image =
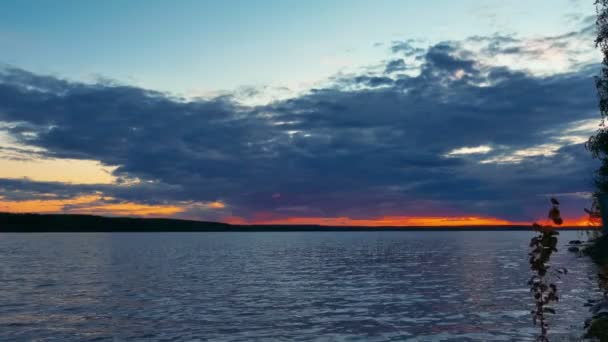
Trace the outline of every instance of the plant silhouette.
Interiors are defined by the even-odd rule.
[[[552,303],[558,302],[559,299],[557,286],[552,281],[568,271],[564,268],[552,268],[549,264],[552,253],[557,251],[558,235],[560,234],[550,225],[541,225],[534,222],[533,227],[539,233],[530,240],[529,264],[533,274],[528,282],[535,301],[535,307],[531,312],[534,325],[540,325],[541,333],[536,340],[541,341],[549,341],[548,336],[548,329],[547,314],[555,314],[555,309],[551,307]],[[560,214],[559,203],[556,198],[551,198],[551,207],[548,214],[548,218],[556,225],[561,225],[563,221]]]

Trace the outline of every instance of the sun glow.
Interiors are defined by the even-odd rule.
[[[230,217],[225,219],[226,222],[236,224],[246,224],[293,225],[316,225],[339,226],[393,226],[397,227],[402,226],[470,226],[513,225],[524,224],[496,218],[476,216],[464,216],[454,217],[442,216],[430,217],[422,216],[418,217],[412,216],[389,216],[385,217],[368,219],[354,219],[347,217],[293,217],[283,218],[255,219],[250,221],[237,217]]]
[[[479,145],[481,146],[471,147],[464,147],[453,150],[449,152],[444,156],[451,157],[464,155],[475,154],[486,154],[492,151],[492,147],[485,145]]]
[[[219,201],[214,201],[216,202],[211,202],[207,204],[208,209],[209,208],[216,209],[222,209],[226,207],[226,206],[223,202]]]
[[[74,184],[112,184],[116,182],[116,178],[111,173],[118,167],[105,165],[98,161],[85,159],[53,158],[43,154],[45,150],[36,146],[26,145],[18,142],[1,129],[13,126],[0,120],[0,178],[13,179],[21,179],[25,178],[29,180],[43,182],[60,182]]]
[[[494,217],[474,216],[389,216],[377,218],[363,219],[355,219],[347,217],[298,217],[276,218],[264,218],[248,220],[241,217],[232,216],[226,217],[223,221],[230,224],[245,225],[249,224],[258,225],[313,225],[336,226],[356,226],[379,227],[445,227],[468,226],[531,226],[533,222],[523,222],[511,221]],[[568,218],[564,219],[563,227],[594,227],[594,224],[590,222],[587,216],[575,218]]]
[[[48,199],[42,199],[18,201],[14,201],[0,200],[0,212],[23,213],[61,213],[84,214],[93,214],[115,216],[140,216],[144,217],[151,216],[157,217],[164,216],[171,216],[183,212],[184,208],[173,205],[160,205],[142,204],[130,202],[107,203],[113,198],[104,197],[97,195],[93,195],[81,196],[69,199],[57,199],[50,195]]]
[[[61,182],[75,184],[113,184],[116,179],[111,173],[117,167],[107,167],[96,161],[88,160],[64,159],[43,159],[41,158],[28,160],[8,159],[4,159],[0,158],[0,178],[15,179],[21,179],[25,178],[33,181],[46,182]]]
[[[53,194],[42,195],[39,199],[31,200],[10,200],[0,197],[0,212],[21,213],[53,213],[76,214],[89,214],[111,216],[153,217],[184,218],[191,208],[204,208],[220,212],[229,206],[221,201],[198,203],[152,204],[121,201],[98,193],[70,198],[59,198]],[[277,217],[270,213],[260,213],[251,219],[235,216],[227,216],[220,220],[226,223],[240,225],[314,225],[329,226],[416,227],[494,226],[531,225],[533,221],[527,222],[519,222],[493,217],[472,215],[464,216],[388,216],[372,218],[352,218],[344,216],[336,217]],[[597,222],[591,222],[587,216],[564,218],[563,227],[592,227],[597,226]],[[195,220],[201,218],[195,217],[186,217]],[[540,219],[539,223],[546,224]]]
[[[157,217],[174,215],[182,212],[184,209],[177,206],[167,205],[151,205],[126,202],[128,203],[106,204],[95,205],[89,206],[85,206],[81,208],[70,210],[71,213],[82,213],[80,214],[93,213],[102,215],[121,216],[153,216]]]

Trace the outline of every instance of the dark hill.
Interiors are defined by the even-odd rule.
[[[202,232],[235,231],[245,232],[250,231],[279,231],[283,232],[292,231],[401,231],[405,230],[410,231],[478,231],[489,230],[512,231],[522,231],[531,230],[531,226],[501,226],[449,227],[345,227],[310,225],[232,225],[223,223],[172,219],[147,218],[108,217],[89,215],[53,214],[22,214],[0,213],[0,232]],[[586,229],[584,226],[572,229]]]

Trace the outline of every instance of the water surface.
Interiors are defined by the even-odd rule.
[[[193,341],[250,341],[271,339],[289,341],[490,341],[533,340],[539,329],[532,326],[529,311],[533,304],[526,283],[530,275],[527,262],[528,242],[533,232],[321,232],[253,233],[98,233],[0,234],[0,340],[13,341]],[[582,305],[598,291],[593,275],[595,267],[587,260],[561,247],[553,262],[571,271],[558,285],[561,295],[556,315],[550,322],[552,335],[568,338],[579,336],[589,309]],[[564,232],[560,237],[560,244],[582,236],[576,232]]]

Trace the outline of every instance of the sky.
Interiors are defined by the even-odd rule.
[[[593,172],[598,165],[583,146],[600,122],[593,77],[599,74],[601,54],[594,46],[594,1],[571,0],[499,1],[488,0],[444,1],[363,0],[259,1],[105,1],[101,2],[6,0],[0,4],[0,211],[82,213],[118,216],[171,217],[241,223],[356,225],[450,225],[527,223],[544,218],[551,195],[560,198],[567,223],[583,222],[593,188]]]

